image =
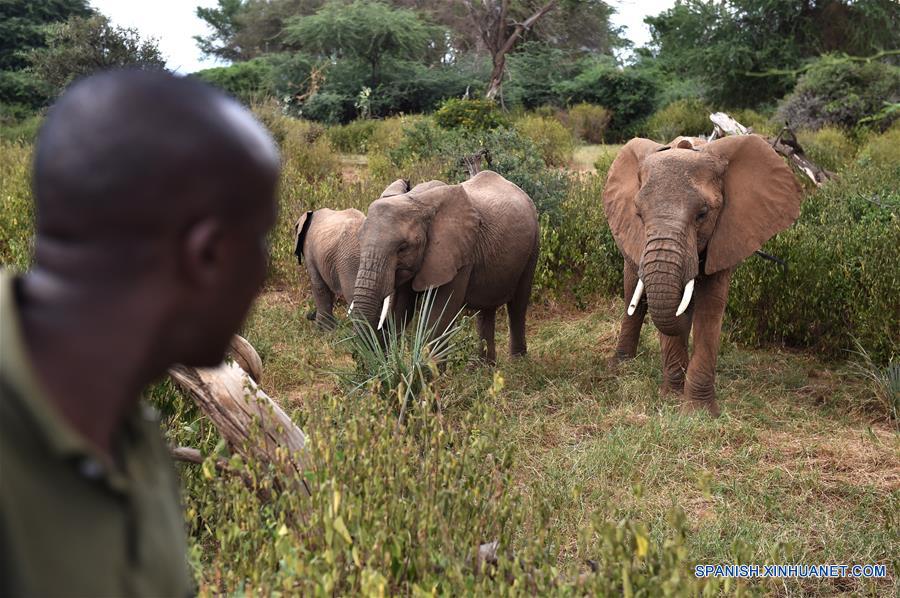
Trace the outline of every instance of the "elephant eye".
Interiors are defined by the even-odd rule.
[[[709,210],[708,206],[703,206],[699,212],[697,216],[697,221],[703,221],[705,218]]]

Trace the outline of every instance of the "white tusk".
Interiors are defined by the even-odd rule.
[[[639,302],[643,292],[644,286],[643,281],[639,279],[636,286],[635,291],[632,298],[627,310],[627,315],[629,316],[633,315]]]
[[[690,303],[692,296],[694,285],[694,278],[687,283],[685,287],[683,296],[681,301],[676,312],[676,317],[682,315],[685,311]]]
[[[384,301],[377,329],[381,330],[386,319],[389,310],[391,297],[393,295],[388,295],[384,300]]]
[[[349,306],[347,313],[348,317],[350,315],[353,309],[354,305],[354,301],[351,301],[351,303]]]

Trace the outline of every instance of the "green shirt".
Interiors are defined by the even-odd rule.
[[[186,559],[186,538],[176,476],[155,417],[149,408],[142,405],[128,418],[117,442],[117,468],[66,423],[42,391],[27,358],[15,296],[16,278],[0,270],[0,596],[125,596],[184,597],[195,592]]]

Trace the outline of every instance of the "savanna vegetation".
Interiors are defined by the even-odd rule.
[[[547,594],[653,595],[897,593],[900,547],[900,124],[899,9],[890,0],[785,2],[687,0],[648,20],[654,41],[625,64],[617,58],[628,43],[610,23],[608,5],[590,0],[554,3],[526,32],[515,28],[547,4],[512,0],[508,22],[485,32],[486,15],[462,2],[323,2],[315,0],[221,0],[216,8],[197,10],[214,32],[198,41],[203,50],[233,63],[197,75],[246,101],[279,142],[284,158],[278,223],[271,236],[271,273],[243,332],[264,360],[263,387],[309,436],[311,498],[278,491],[276,471],[234,455],[195,406],[168,381],[147,390],[172,444],[196,447],[207,457],[202,465],[180,465],[193,564],[202,593],[323,594]],[[606,368],[623,309],[620,255],[605,220],[599,198],[619,143],[636,134],[666,142],[676,135],[709,133],[711,110],[725,110],[758,133],[776,134],[787,119],[810,157],[837,176],[817,189],[803,179],[805,197],[798,222],[763,246],[787,267],[752,256],[737,269],[732,285],[717,373],[722,418],[683,417],[674,398],[661,397],[658,342],[652,326],[645,326],[638,356],[614,374]],[[293,223],[306,209],[366,207],[392,179],[463,181],[468,175],[463,158],[482,152],[488,166],[527,190],[541,213],[541,249],[529,322],[529,356],[490,367],[469,360],[478,350],[473,324],[463,315],[439,352],[425,349],[414,329],[386,355],[354,336],[344,317],[334,332],[319,332],[304,316],[312,306],[307,279],[294,258]],[[90,71],[90,50],[110,44],[112,63],[162,67],[152,43],[111,25],[81,2],[36,2],[2,22],[0,61],[0,264],[20,269],[28,267],[32,230],[29,171],[32,140],[44,108],[72,78]],[[692,566],[703,563],[833,563],[886,563],[888,579],[697,580]],[[478,546],[497,540],[497,562],[480,562]],[[501,57],[504,74],[492,98],[493,74]],[[512,38],[512,49],[499,57],[495,40]]]

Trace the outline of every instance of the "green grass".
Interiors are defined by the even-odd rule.
[[[514,361],[501,352],[496,369],[505,382],[502,393],[490,395],[494,380],[491,367],[470,365],[442,377],[437,384],[447,422],[459,420],[477,404],[491,400],[503,444],[514,455],[509,491],[529,505],[551,510],[545,533],[556,549],[557,566],[565,570],[583,570],[578,538],[593,517],[615,505],[618,515],[648,523],[653,539],[661,541],[669,531],[666,515],[676,506],[684,510],[688,526],[687,545],[690,562],[886,563],[896,576],[900,551],[900,440],[890,424],[858,410],[871,386],[845,366],[825,363],[808,354],[773,350],[747,350],[724,338],[717,384],[724,415],[717,420],[679,416],[676,398],[661,398],[658,344],[651,326],[645,327],[638,357],[613,374],[604,363],[614,344],[622,301],[603,299],[584,311],[558,306],[537,306],[529,321],[529,356]],[[299,282],[293,289],[262,295],[246,328],[247,337],[261,349],[265,365],[264,386],[271,395],[302,411],[328,394],[342,392],[337,380],[321,373],[352,362],[335,334],[321,333],[301,317],[310,304]],[[771,593],[800,592],[825,595],[841,591],[887,593],[898,590],[895,577],[888,580],[798,580],[755,582],[752,586]],[[506,342],[505,326],[498,326],[498,348]]]
[[[595,171],[594,165],[600,155],[607,152],[616,153],[621,148],[621,144],[617,145],[603,144],[592,145],[581,145],[576,147],[573,153],[571,168],[576,171]]]

